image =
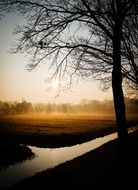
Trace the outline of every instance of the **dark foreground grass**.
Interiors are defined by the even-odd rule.
[[[130,134],[129,133],[130,139],[130,143],[127,150],[123,151],[119,151],[117,140],[112,141],[86,154],[71,161],[67,162],[47,171],[44,171],[15,185],[7,189],[10,190],[26,190],[24,189],[33,190],[44,190],[42,189],[51,190],[85,190],[94,189],[94,190],[101,189],[108,189],[112,190],[117,189],[131,189],[129,190],[137,189],[138,185],[138,131],[136,131]]]
[[[16,163],[20,163],[27,159],[31,159],[34,158],[34,154],[28,147],[17,144],[14,143],[14,142],[4,139],[6,140],[2,141],[0,139],[0,170],[5,168],[9,166],[10,165],[14,165]]]

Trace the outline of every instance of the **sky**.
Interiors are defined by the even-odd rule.
[[[57,86],[56,82],[50,83],[52,84],[48,84],[44,81],[50,76],[50,74],[45,64],[44,64],[36,70],[32,71],[28,71],[26,65],[27,65],[28,57],[24,54],[10,54],[9,51],[11,47],[12,49],[12,44],[17,36],[13,35],[13,31],[15,27],[15,24],[19,24],[23,22],[21,18],[14,15],[9,14],[4,17],[0,20],[0,101],[22,101],[23,99],[34,103],[62,103],[64,102],[77,104],[83,99],[88,99],[92,100],[95,99],[102,100],[112,98],[111,90],[104,92],[100,89],[100,85],[98,82],[91,80],[79,80],[77,84],[75,83],[73,87],[69,91],[61,92],[57,98]],[[51,91],[47,90],[50,87],[52,89]]]

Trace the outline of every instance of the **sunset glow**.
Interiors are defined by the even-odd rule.
[[[0,0],[0,148],[1,152],[0,161],[0,189],[40,190],[47,189],[65,189],[67,190],[78,189],[86,190],[91,189],[103,189],[123,187],[125,189],[133,189],[137,186],[138,158],[138,67],[138,39],[138,16],[137,11],[138,5],[138,1],[126,0],[112,0],[104,1],[80,0],[76,1],[70,0],[44,0],[40,1],[34,0]]]
[[[99,87],[99,83],[91,80],[87,81],[88,80],[79,80],[78,83],[74,83],[73,88],[67,91],[63,91],[57,96],[59,86],[59,82],[55,79],[49,84],[45,83],[46,79],[51,76],[52,71],[49,71],[48,68],[50,65],[49,60],[44,64],[43,64],[35,70],[31,72],[27,71],[26,66],[28,62],[28,57],[23,54],[10,54],[9,51],[12,46],[11,44],[15,41],[15,36],[12,34],[15,23],[20,25],[23,20],[15,15],[6,16],[0,20],[0,38],[1,42],[0,47],[1,54],[0,55],[0,92],[1,90],[0,96],[0,100],[5,101],[9,100],[10,101],[20,101],[25,98],[27,101],[36,102],[54,102],[58,103],[63,102],[78,103],[83,99],[96,99],[103,100],[106,98],[112,98],[112,93],[108,91],[109,92],[103,92]]]
[[[51,82],[51,86],[53,91],[57,91],[59,87],[59,83],[58,80],[54,80]]]

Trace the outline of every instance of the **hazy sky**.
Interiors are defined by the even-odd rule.
[[[71,89],[71,91],[61,92],[60,96],[55,98],[56,94],[56,83],[51,84],[51,86],[47,86],[48,84],[44,82],[46,78],[50,76],[48,71],[45,65],[42,66],[35,71],[30,72],[26,70],[26,64],[28,59],[25,55],[21,54],[13,54],[11,55],[8,51],[10,47],[12,47],[11,43],[13,43],[15,36],[12,34],[15,24],[18,24],[23,21],[18,17],[14,15],[8,15],[0,20],[0,100],[4,101],[5,100],[15,101],[14,100],[20,101],[23,99],[33,102],[58,102],[56,103],[62,102],[79,103],[81,99],[87,98],[88,99],[98,99],[102,100],[106,98],[111,98],[112,96],[110,91],[106,92],[102,92],[99,88],[98,83],[94,81],[86,81],[81,80],[76,84],[74,84],[74,88]],[[52,92],[46,89],[52,86]]]

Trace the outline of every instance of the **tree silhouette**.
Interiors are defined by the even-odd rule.
[[[105,89],[112,86],[115,112],[116,116],[117,129],[119,142],[123,144],[127,142],[128,136],[126,116],[125,109],[125,105],[122,86],[122,82],[123,82],[136,89],[138,88],[138,67],[137,63],[138,53],[138,0],[55,0],[44,0],[40,1],[34,0],[0,0],[0,6],[1,12],[14,12],[16,11],[27,18],[27,24],[21,27],[17,27],[15,34],[19,34],[20,38],[16,47],[15,52],[26,52],[31,54],[29,69],[35,69],[40,63],[46,59],[51,59],[51,65],[55,70],[53,77],[57,77],[59,80],[59,88],[61,87],[61,83],[64,76],[69,76],[69,85],[71,84],[76,76],[87,77],[93,77],[93,78],[101,81],[104,85]]]

